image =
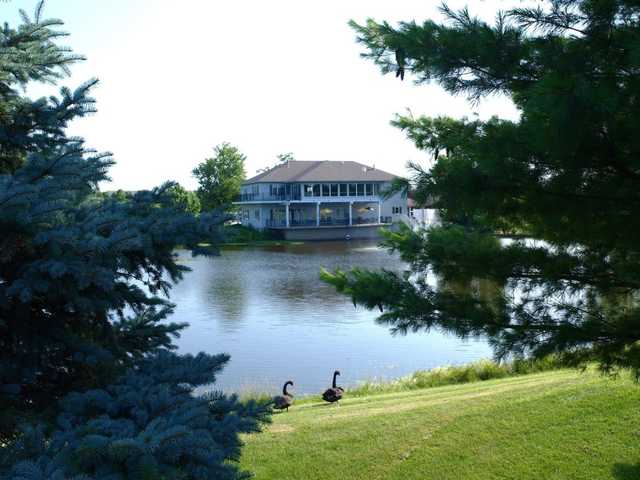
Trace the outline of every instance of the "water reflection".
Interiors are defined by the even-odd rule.
[[[226,389],[237,390],[276,391],[287,378],[294,378],[297,394],[317,392],[327,387],[332,371],[339,368],[343,373],[341,380],[347,386],[367,379],[396,377],[417,370],[440,365],[465,362],[491,355],[488,346],[482,341],[464,341],[438,333],[391,336],[386,327],[375,324],[377,313],[355,308],[350,300],[319,280],[320,267],[349,269],[355,265],[373,268],[402,269],[401,261],[373,243],[343,242],[324,242],[290,246],[223,251],[221,257],[192,259],[186,254],[181,258],[193,269],[173,291],[171,300],[178,305],[172,320],[189,322],[190,326],[178,341],[181,352],[228,352],[233,358],[218,381]]]

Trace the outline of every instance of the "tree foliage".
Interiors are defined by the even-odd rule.
[[[199,183],[198,193],[203,211],[207,211],[226,206],[232,203],[240,192],[240,187],[245,178],[244,162],[246,158],[237,148],[226,142],[215,147],[213,157],[205,160],[192,171]]]
[[[386,234],[386,247],[398,252],[409,267],[404,274],[365,271],[325,273],[325,278],[362,305],[383,308],[382,321],[401,331],[443,328],[462,336],[487,335],[499,357],[561,352],[577,362],[596,358],[606,370],[620,365],[640,371],[640,140],[640,4],[629,0],[551,0],[536,8],[518,8],[500,13],[492,26],[472,16],[467,10],[453,11],[443,6],[447,22],[405,22],[395,26],[370,20],[364,25],[351,23],[366,51],[363,55],[379,65],[383,73],[397,71],[399,51],[404,69],[420,84],[434,80],[452,94],[466,94],[472,103],[492,94],[509,95],[520,112],[519,121],[412,117],[399,115],[393,122],[420,148],[434,156],[430,167],[413,164],[412,188],[419,202],[435,199],[443,223],[426,231],[402,230]]]
[[[61,21],[41,19],[42,1],[33,19],[22,11],[23,23],[17,30],[5,25],[0,32],[0,146],[2,169],[0,176],[0,445],[14,453],[0,463],[0,478],[100,478],[150,478],[132,472],[161,472],[167,478],[236,478],[239,473],[226,462],[237,457],[238,433],[253,430],[264,415],[263,406],[243,406],[220,394],[196,399],[191,393],[195,386],[211,383],[228,358],[201,354],[195,358],[174,356],[172,341],[186,325],[166,320],[173,306],[166,298],[171,287],[188,269],[176,261],[175,246],[180,245],[196,254],[215,255],[215,247],[201,248],[202,241],[215,246],[223,218],[215,214],[192,215],[174,201],[177,184],[169,182],[152,190],[119,196],[100,194],[97,184],[108,181],[107,171],[113,163],[111,155],[86,149],[83,139],[66,135],[66,127],[69,121],[96,111],[89,91],[98,81],[93,79],[73,91],[63,86],[59,96],[31,100],[23,91],[29,82],[56,83],[80,57],[58,44]],[[20,435],[19,423],[40,424]]]
[[[226,355],[213,356],[202,354],[195,356],[179,356],[165,351],[147,357],[107,387],[67,395],[61,402],[61,409],[53,433],[47,435],[41,428],[28,427],[22,438],[0,454],[0,465],[8,466],[6,480],[60,479],[199,479],[204,480],[249,478],[233,464],[222,460],[239,460],[241,445],[237,433],[257,432],[259,425],[258,420],[267,420],[265,407],[256,401],[240,403],[235,396],[227,397],[218,391],[194,397],[194,388],[215,382],[215,373],[220,371],[228,359]]]
[[[175,208],[181,211],[193,214],[198,214],[201,209],[201,205],[200,200],[196,192],[188,191],[179,184],[177,184],[171,188],[171,192]]]

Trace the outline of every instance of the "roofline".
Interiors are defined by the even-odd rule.
[[[397,178],[397,175],[370,166],[357,161],[349,160],[292,160],[274,166],[253,176],[242,183],[244,185],[249,185],[261,183],[308,183],[308,181],[297,180],[301,177],[317,169],[322,164],[328,163],[333,164],[354,164],[364,168],[366,172],[370,170],[378,171],[393,178]],[[263,179],[275,171],[279,170],[284,167],[288,167],[290,163],[306,163],[310,164],[299,173],[292,175],[293,179],[288,181],[271,181]],[[379,180],[351,180],[358,182],[383,182],[390,181],[393,179]],[[314,183],[321,182],[332,181],[330,180],[314,180]],[[342,180],[347,182],[350,180]]]

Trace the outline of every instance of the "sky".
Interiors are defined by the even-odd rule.
[[[518,114],[508,97],[490,97],[474,107],[463,97],[452,97],[437,85],[415,85],[409,75],[403,83],[391,75],[383,76],[375,65],[359,56],[364,49],[355,42],[355,34],[347,24],[350,18],[362,23],[368,16],[380,21],[440,19],[439,0],[327,0],[322,1],[274,0],[47,0],[43,16],[63,19],[69,36],[62,42],[88,58],[73,68],[71,77],[59,83],[74,88],[94,76],[101,80],[93,94],[97,100],[98,114],[73,122],[69,133],[85,137],[88,147],[113,152],[116,162],[110,173],[112,183],[102,188],[133,190],[151,188],[171,179],[193,190],[197,185],[190,171],[213,153],[214,146],[226,141],[235,145],[247,156],[246,171],[252,177],[258,169],[275,164],[277,154],[292,152],[297,160],[354,160],[402,176],[409,160],[429,164],[429,155],[416,149],[403,133],[388,124],[396,113],[406,113],[408,107],[414,115],[488,118],[493,115],[517,120]],[[468,5],[471,12],[489,21],[498,11],[523,2],[516,0],[451,0],[446,3],[456,8]],[[0,0],[0,20],[16,25],[20,7],[31,13],[37,0]],[[27,90],[33,96],[53,93],[44,87]]]

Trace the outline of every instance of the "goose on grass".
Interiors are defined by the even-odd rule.
[[[333,375],[332,387],[328,389],[324,392],[322,396],[323,400],[330,403],[338,402],[343,396],[345,390],[341,387],[337,386],[336,382],[336,378],[340,375],[340,371],[336,370]]]
[[[288,392],[287,389],[288,385],[294,386],[293,382],[290,380],[284,383],[282,391],[282,395],[278,395],[273,398],[274,409],[281,410],[288,409],[292,404],[294,399],[293,395]]]

